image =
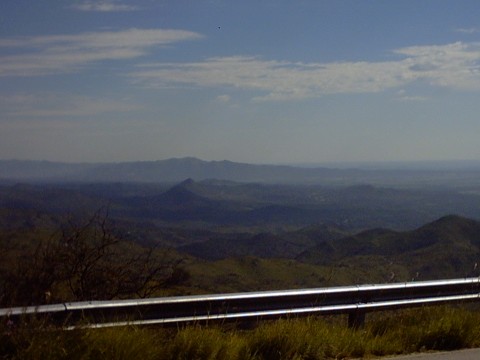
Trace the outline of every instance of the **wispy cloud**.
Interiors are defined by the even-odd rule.
[[[125,112],[139,110],[140,106],[129,102],[110,99],[104,99],[68,94],[51,93],[43,94],[27,94],[14,94],[6,96],[0,96],[0,104],[4,116],[12,118],[20,117],[25,118],[33,117],[38,118],[60,118],[79,116],[92,116],[107,113],[112,113]]]
[[[433,86],[441,86],[465,90],[480,90],[480,44],[458,42],[446,45],[418,46],[398,49],[394,51],[399,59],[382,62],[344,62],[322,63],[302,63],[272,60],[265,60],[261,58],[240,56],[209,58],[202,62],[184,63],[162,63],[145,65],[140,67],[130,75],[134,81],[146,86],[163,88],[175,85],[205,87],[231,87],[256,91],[258,95],[253,98],[254,101],[269,101],[314,98],[329,94],[354,93],[373,93],[404,86],[416,81],[424,81]]]
[[[429,100],[429,98],[424,96],[412,95],[408,94],[406,90],[402,89],[398,91],[396,95],[397,95],[396,100],[400,101],[411,102],[423,102]]]
[[[455,29],[455,32],[461,33],[470,34],[480,33],[480,28],[476,27],[472,27],[470,28],[459,28]]]
[[[73,9],[81,11],[106,12],[112,12],[133,11],[140,9],[136,6],[123,4],[117,1],[107,0],[86,0],[77,3],[71,6]]]
[[[0,48],[9,48],[10,52],[17,50],[17,54],[5,56],[0,56],[0,76],[33,76],[76,71],[86,65],[97,61],[110,60],[116,60],[136,58],[146,54],[155,47],[167,45],[182,41],[200,39],[201,35],[197,33],[183,30],[161,29],[133,29],[118,31],[93,32],[70,35],[58,35],[0,38]]]
[[[171,86],[175,84],[190,84],[196,86],[223,86],[255,90],[266,95],[260,95],[254,100],[280,100],[313,97],[330,93],[359,92],[372,92],[379,91],[385,86],[395,86],[399,81],[391,73],[385,63],[340,63],[320,64],[312,63],[308,64],[269,60],[253,57],[235,56],[233,57],[211,58],[203,62],[178,64],[174,63],[164,64],[151,64],[141,68],[131,75],[136,81],[144,83],[149,86],[158,87]]]
[[[215,100],[218,102],[222,103],[226,103],[230,102],[231,98],[229,95],[224,94],[222,95],[217,96]]]

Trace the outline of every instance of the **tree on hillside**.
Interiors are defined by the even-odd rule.
[[[186,278],[187,274],[181,266],[182,260],[168,251],[152,248],[145,248],[131,242],[124,241],[116,234],[108,217],[108,211],[102,209],[85,221],[79,222],[72,219],[65,224],[59,232],[46,241],[41,241],[34,252],[23,257],[16,267],[11,269],[9,274],[4,274],[0,278],[0,302],[3,306],[40,304],[50,302],[81,300],[107,300],[117,298],[140,297],[148,297],[165,286],[177,284]]]

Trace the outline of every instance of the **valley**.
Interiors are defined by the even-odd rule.
[[[452,186],[396,185],[387,182],[380,184],[351,184],[246,182],[220,178],[195,180],[190,177],[178,182],[139,182],[41,181],[37,179],[5,180],[0,187],[0,245],[7,260],[2,267],[4,280],[17,267],[19,259],[38,256],[38,246],[53,239],[57,239],[67,224],[88,224],[88,219],[99,211],[104,214],[110,232],[134,253],[143,249],[156,249],[160,254],[157,261],[162,262],[167,251],[169,259],[177,259],[183,275],[176,281],[157,288],[156,294],[184,294],[259,290],[434,279],[470,276],[478,276],[478,263],[480,259],[480,199],[474,182],[464,182],[471,173],[460,173]]]

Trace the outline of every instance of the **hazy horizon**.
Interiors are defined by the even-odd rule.
[[[3,0],[0,6],[0,159],[37,160],[98,163],[140,161],[190,157],[214,161],[225,160],[254,164],[338,164],[404,164],[408,163],[480,161],[479,133],[480,93],[480,3],[464,0],[323,1],[249,0],[244,1],[190,0],[162,1],[140,0],[83,0],[55,1]]]
[[[216,160],[204,159],[192,156],[186,156],[184,157],[174,157],[163,159],[149,160],[98,162],[94,162],[88,161],[78,162],[43,160],[21,159],[0,159],[0,162],[15,162],[56,163],[70,165],[92,165],[132,163],[139,163],[162,162],[174,160],[193,160],[208,163],[217,163],[228,162],[240,164],[275,166],[285,166],[303,168],[355,169],[368,170],[453,170],[480,170],[480,160],[463,159],[455,160],[438,160],[416,161],[364,161],[350,162],[346,161],[340,162],[322,162],[318,163],[290,162],[256,163],[250,162],[236,162],[228,159]]]

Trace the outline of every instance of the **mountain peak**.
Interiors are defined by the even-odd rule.
[[[188,178],[178,184],[177,187],[182,187],[187,188],[195,184],[195,182],[192,178]]]
[[[189,178],[178,184],[174,186],[164,193],[160,195],[156,198],[158,202],[164,206],[171,207],[176,209],[181,208],[190,208],[201,207],[210,205],[211,201],[195,193],[191,188],[195,183],[192,179]]]

